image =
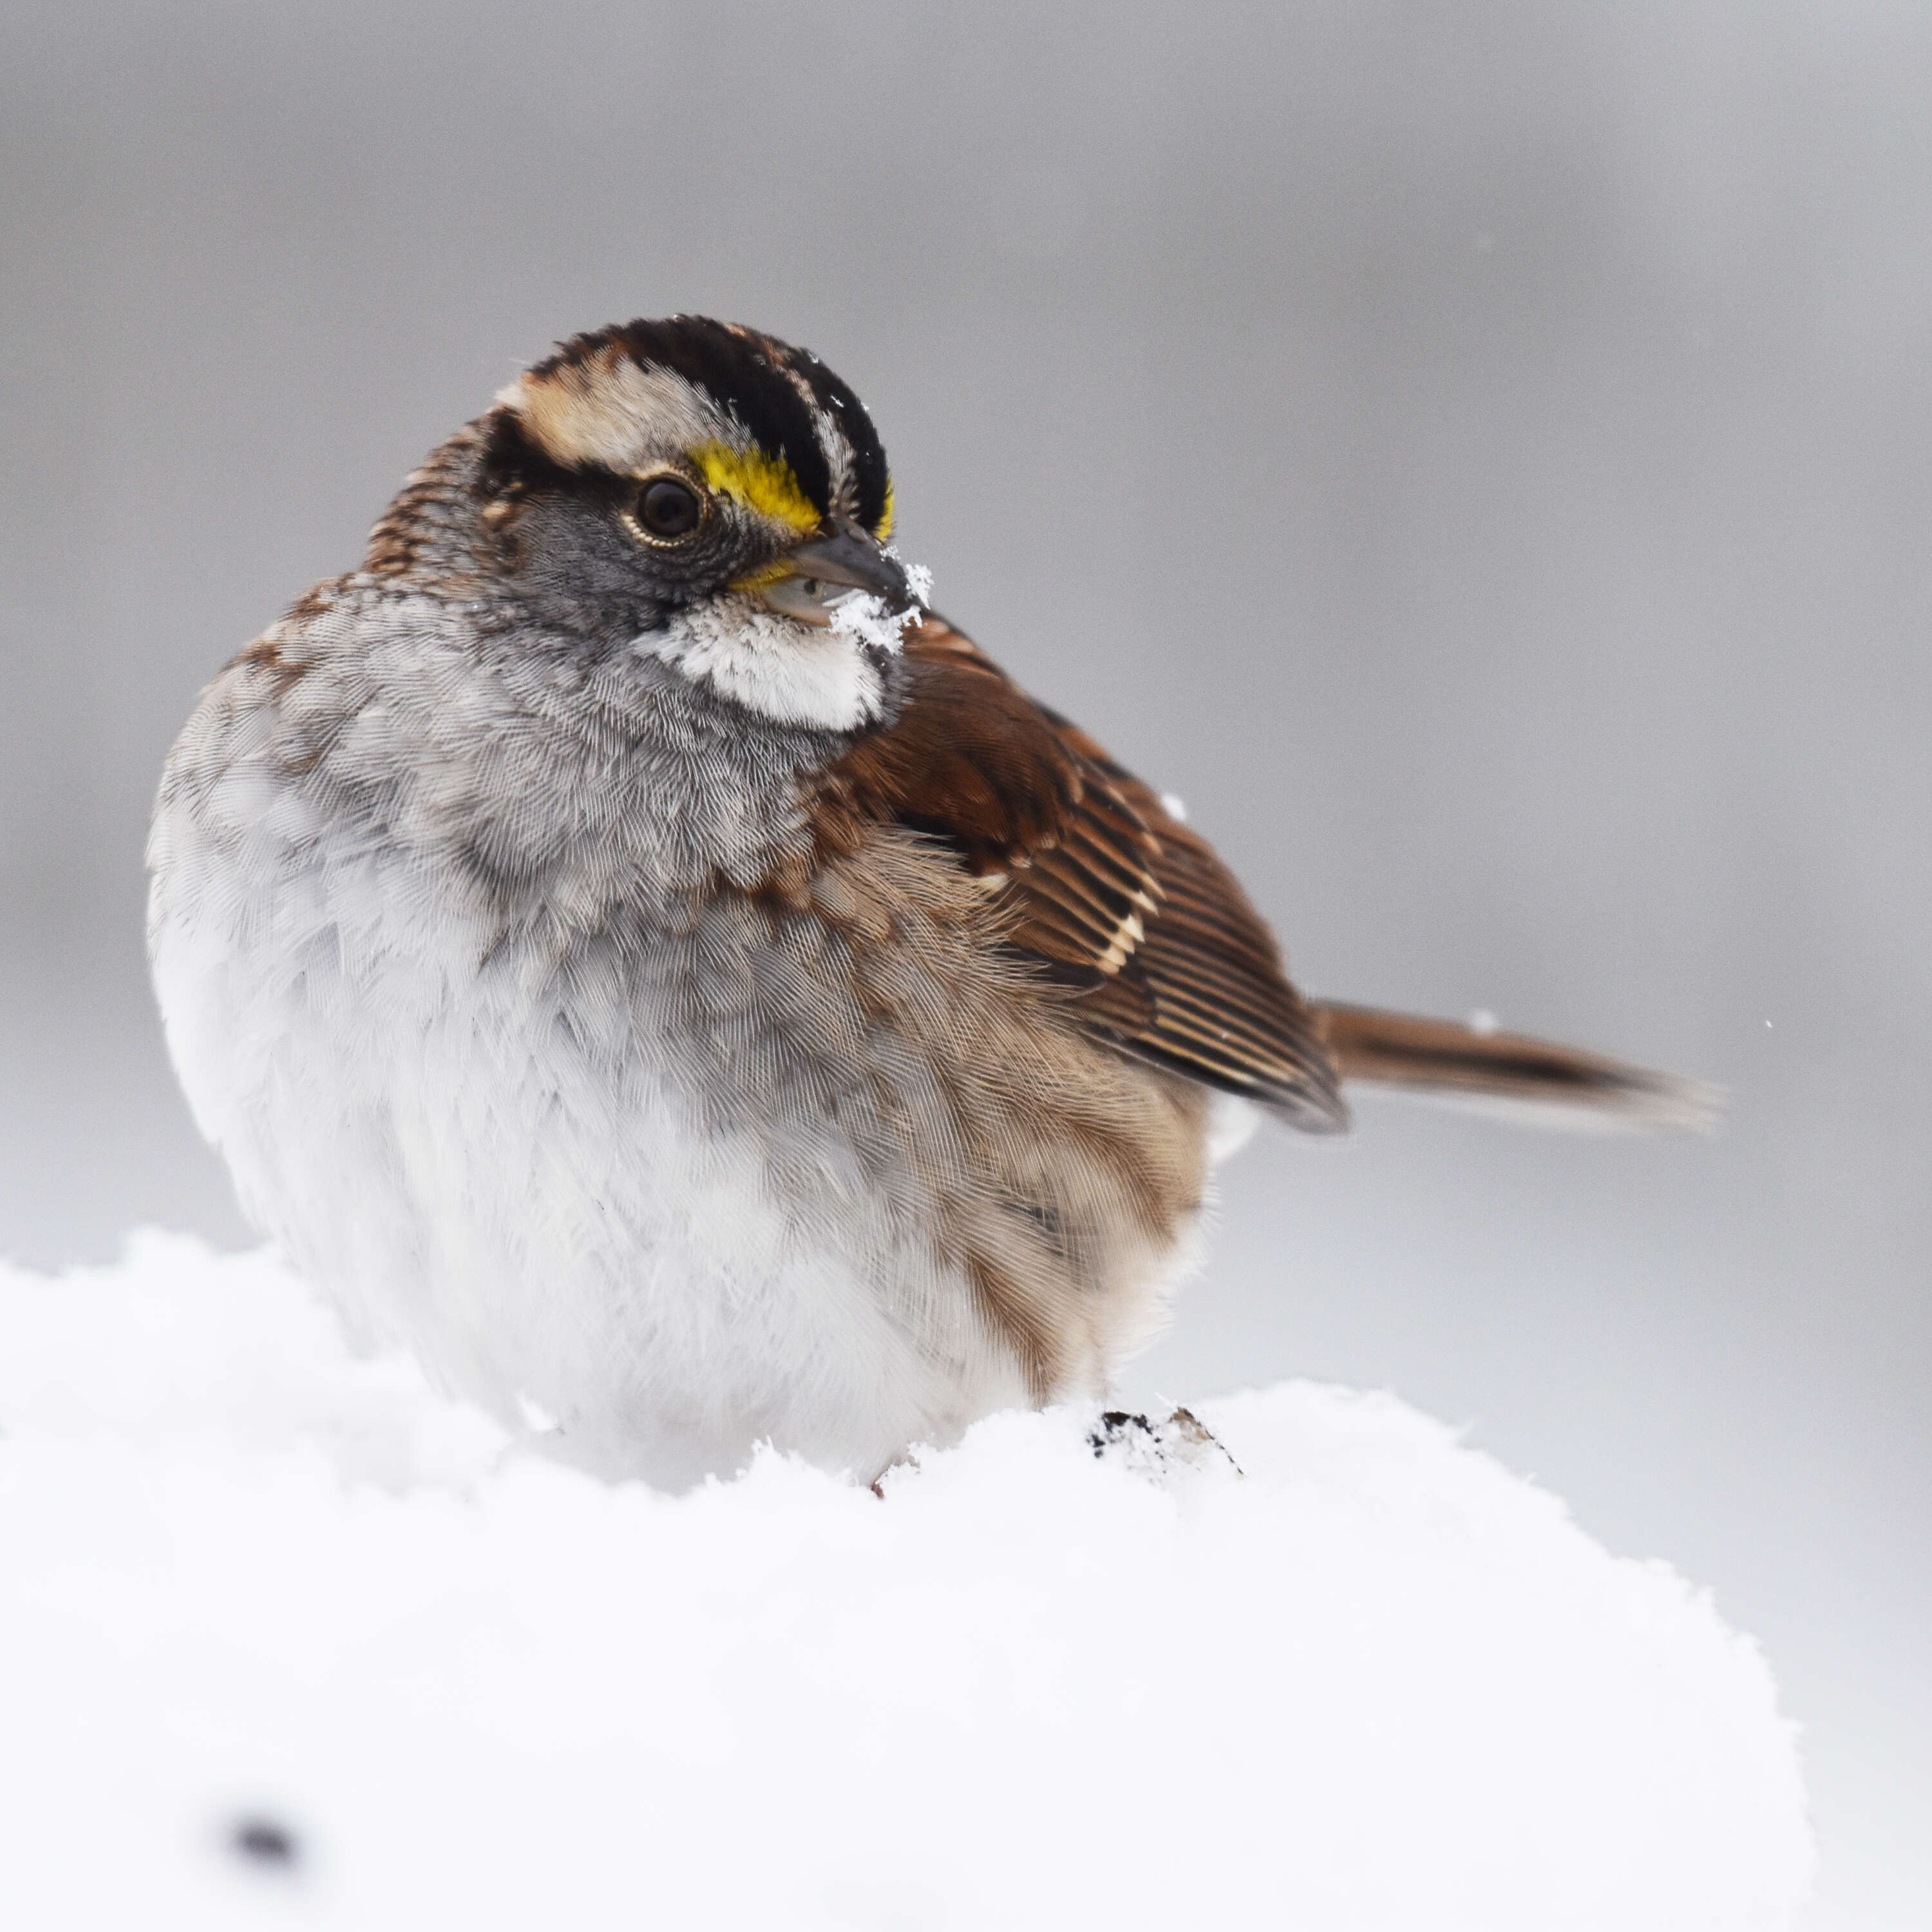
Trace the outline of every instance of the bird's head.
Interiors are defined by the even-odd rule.
[[[877,718],[901,627],[916,618],[924,584],[886,548],[892,527],[892,490],[883,448],[869,417],[851,388],[810,354],[748,329],[694,316],[626,323],[573,338],[506,389],[484,424],[484,520],[500,532],[508,567],[538,602],[592,634],[632,638],[722,698],[781,723],[848,730]]]

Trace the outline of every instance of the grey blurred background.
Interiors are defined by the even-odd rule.
[[[172,1086],[144,980],[140,840],[157,768],[200,682],[311,580],[354,564],[365,529],[414,460],[556,336],[616,318],[690,308],[748,320],[817,349],[868,399],[893,456],[906,547],[935,568],[940,602],[1033,687],[1186,802],[1283,933],[1301,982],[1328,994],[1504,1020],[1720,1079],[1736,1096],[1726,1131],[1706,1144],[1540,1138],[1442,1113],[1372,1106],[1340,1152],[1265,1136],[1228,1170],[1218,1249],[1135,1385],[1180,1397],[1297,1373],[1394,1389],[1553,1486],[1612,1547],[1676,1563],[1767,1646],[1805,1738],[1826,1863],[1817,1927],[1932,1925],[1932,799],[1921,760],[1932,689],[1932,15],[1879,4],[1318,4],[1227,9],[604,5],[52,6],[13,0],[0,32],[0,406],[6,702],[0,721],[0,1249],[44,1266],[108,1255],[142,1221],[248,1239]]]

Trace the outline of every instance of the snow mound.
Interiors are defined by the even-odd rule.
[[[597,1481],[510,1448],[490,1422],[432,1394],[406,1363],[352,1360],[326,1314],[268,1257],[216,1258],[184,1239],[141,1236],[121,1267],[48,1280],[0,1269],[0,1910],[20,1928],[645,1926],[966,1929],[1096,1925],[1713,1929],[1788,1924],[1813,1858],[1792,1736],[1760,1654],[1666,1568],[1610,1558],[1546,1495],[1390,1398],[1298,1384],[1198,1406],[1226,1449],[1173,1456],[1130,1424],[1097,1456],[1092,1414],[1006,1415],[887,1480],[884,1499],[769,1455],[741,1480],[676,1498]]]

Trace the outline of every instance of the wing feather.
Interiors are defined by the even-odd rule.
[[[1311,1012],[1289,983],[1274,938],[1211,847],[1168,815],[1154,794],[1066,719],[1028,698],[964,635],[931,614],[907,638],[904,700],[890,725],[859,738],[827,775],[819,809],[827,836],[854,836],[867,822],[898,822],[944,841],[1012,913],[1008,943],[1042,963],[1084,1026],[1115,1046],[1210,1085],[1260,1101],[1307,1130],[1332,1131],[1347,1124],[1335,1070]]]

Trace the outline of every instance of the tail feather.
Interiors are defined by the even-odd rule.
[[[1312,1013],[1340,1076],[1348,1084],[1400,1092],[1529,1120],[1537,1124],[1639,1132],[1707,1132],[1714,1126],[1725,1101],[1722,1090],[1700,1082],[1657,1072],[1526,1036],[1337,1003],[1317,1003]]]

